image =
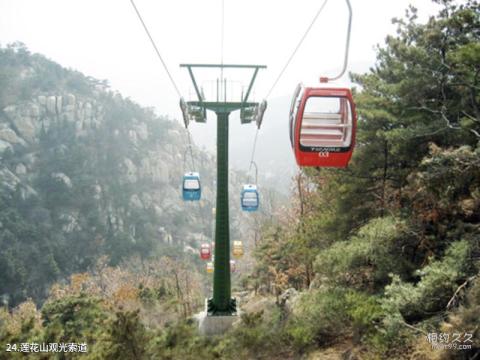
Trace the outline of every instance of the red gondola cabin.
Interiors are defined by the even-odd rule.
[[[293,97],[290,112],[290,139],[294,150],[297,163],[300,166],[325,167],[335,167],[342,168],[347,166],[352,154],[355,142],[356,118],[355,106],[350,89],[343,88],[304,88],[299,84]]]
[[[200,255],[202,260],[209,260],[211,257],[211,248],[210,244],[206,243],[202,243],[200,249]]]

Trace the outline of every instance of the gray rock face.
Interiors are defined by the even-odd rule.
[[[154,182],[165,184],[169,182],[169,166],[161,158],[160,154],[154,154],[150,157],[146,158],[141,161],[141,165],[139,171],[139,176],[143,178],[148,179]]]
[[[40,118],[42,114],[42,108],[45,107],[39,103],[29,102],[30,103],[25,103],[20,106],[15,105],[11,105],[4,108],[4,112],[11,123],[11,131],[15,130],[16,135],[23,140],[16,140],[16,144],[24,141],[31,143],[35,141],[41,128],[41,123]],[[6,124],[3,124],[5,130]],[[4,136],[9,136],[8,134],[4,134]],[[13,139],[9,142],[13,141]]]
[[[138,209],[142,209],[144,207],[139,197],[135,194],[131,196],[130,201],[130,206],[131,206]]]
[[[38,118],[40,116],[41,112],[39,106],[36,104],[31,104],[30,107],[30,113],[29,115],[33,118]]]
[[[49,96],[46,100],[46,109],[48,114],[51,115],[56,115],[56,97],[54,96]]]
[[[125,176],[128,182],[133,183],[137,182],[137,169],[133,162],[129,158],[125,158],[123,162],[123,165]]]
[[[20,134],[22,138],[31,143],[35,140],[37,132],[33,122],[33,119],[27,116],[23,117],[24,116],[18,116],[13,118],[13,122],[15,126]]]
[[[5,128],[0,128],[0,140],[1,140],[10,144],[24,144],[24,140],[17,136],[17,134],[12,129],[8,127],[3,127]]]
[[[35,162],[38,156],[36,153],[30,153],[26,155],[21,159],[27,168],[31,167]]]
[[[94,196],[95,199],[98,200],[101,198],[102,188],[99,184],[95,185],[93,190]]]
[[[87,102],[84,105],[84,117],[85,119],[89,119],[92,118],[92,107],[91,103]]]
[[[39,95],[41,96],[38,96],[37,100],[40,105],[45,106],[46,106],[47,102],[47,97],[43,95]]]
[[[133,128],[135,131],[139,140],[144,141],[148,139],[148,130],[147,126],[144,122],[140,123],[137,122],[133,127]]]
[[[53,173],[51,174],[52,178],[56,179],[60,181],[69,188],[72,188],[72,182],[70,178],[66,175],[63,173]]]
[[[18,175],[23,175],[27,173],[27,169],[25,165],[21,163],[17,165],[15,169],[15,173]]]
[[[10,149],[12,148],[10,143],[3,140],[0,140],[0,154],[4,152],[5,150]]]
[[[279,301],[281,305],[285,305],[287,309],[291,310],[298,296],[298,292],[297,290],[293,288],[289,288],[282,293],[279,298]]]
[[[26,200],[32,197],[37,197],[38,195],[38,193],[31,187],[27,185],[28,186],[23,186],[21,189],[21,196],[22,200]]]
[[[0,170],[0,179],[2,179],[2,184],[12,191],[14,191],[16,187],[20,182],[20,179],[14,174],[9,170],[7,168],[3,168],[1,169]]]
[[[183,206],[182,206],[180,190],[174,188],[167,184],[162,187],[162,190],[160,200],[160,204],[159,204],[162,208],[170,213],[182,211]]]
[[[137,143],[137,134],[135,130],[129,130],[128,133],[129,140],[134,144],[136,145]]]
[[[110,206],[107,212],[107,217],[114,231],[124,231],[124,222],[121,216]]]
[[[76,97],[72,94],[67,94],[66,99],[65,105],[66,104],[68,106],[74,106],[76,102]]]
[[[153,206],[154,204],[154,202],[151,195],[149,193],[143,192],[145,193],[142,193],[140,197],[141,197],[141,201],[144,207],[145,208],[149,208]]]
[[[165,228],[163,227],[159,227],[157,230],[161,241],[165,243],[171,244],[173,239],[171,234],[167,232]]]
[[[62,230],[66,233],[70,233],[72,232],[81,230],[81,226],[79,224],[77,219],[78,215],[79,214],[61,214],[60,216],[60,220],[64,221],[63,222]]]
[[[55,107],[56,111],[56,114],[60,114],[62,111],[62,96],[56,96],[56,103]]]
[[[157,205],[154,205],[153,208],[154,211],[156,216],[159,218],[161,218],[163,214],[163,209]]]
[[[75,106],[73,105],[67,105],[64,107],[64,111],[62,115],[63,119],[67,122],[71,123],[75,122],[76,119],[75,114]],[[76,126],[81,125],[80,121],[75,124],[78,125]]]
[[[3,109],[5,114],[12,124],[11,130],[15,132],[18,138],[14,138],[12,134],[7,132],[0,134],[0,139],[11,144],[21,143],[24,140],[29,143],[37,141],[41,130],[48,131],[53,124],[63,121],[75,124],[76,132],[76,136],[85,136],[87,130],[98,127],[103,119],[103,107],[97,104],[94,100],[85,102],[80,101],[72,94],[66,94],[64,95],[41,95],[35,98],[30,102],[19,105],[10,105]],[[138,131],[141,132],[142,140],[145,136],[146,126],[141,124],[137,124]],[[7,136],[9,140],[2,138]]]

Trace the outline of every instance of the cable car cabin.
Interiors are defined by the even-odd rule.
[[[202,260],[209,260],[211,257],[211,247],[209,243],[202,243],[200,249],[200,256]]]
[[[243,256],[244,252],[243,245],[241,241],[233,241],[233,256],[236,258],[240,258]]]
[[[213,273],[214,271],[214,266],[213,262],[208,262],[206,266],[207,273]]]
[[[201,187],[199,175],[197,172],[189,172],[184,174],[183,181],[183,200],[188,201],[196,201],[200,200],[201,196]]]
[[[249,212],[258,210],[259,204],[259,193],[258,193],[256,185],[248,184],[243,186],[243,188],[241,192],[241,206],[243,211],[249,211]]]
[[[342,168],[347,166],[352,154],[355,142],[356,117],[355,106],[350,89],[343,88],[303,88],[300,84],[296,90],[292,100],[290,112],[290,140],[295,153],[296,161],[299,166],[325,167],[335,167]]]
[[[232,273],[236,272],[236,264],[235,260],[230,260],[230,270]]]

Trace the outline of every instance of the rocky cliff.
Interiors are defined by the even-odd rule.
[[[187,157],[185,132],[178,122],[157,116],[152,110],[143,108],[110,89],[106,83],[64,68],[38,54],[31,55],[23,45],[16,44],[0,49],[0,242],[0,294],[14,303],[30,296],[41,300],[49,283],[73,272],[86,271],[100,256],[107,255],[113,264],[133,255],[148,256],[193,252],[200,242],[211,237],[213,222],[215,162],[213,156],[193,147],[193,164],[202,175],[202,200],[200,204],[182,202],[180,190],[182,173],[191,170],[192,159]],[[240,226],[238,206],[232,206],[233,225]],[[239,185],[241,176],[232,171],[231,182]],[[232,199],[232,205],[238,205],[238,195]]]

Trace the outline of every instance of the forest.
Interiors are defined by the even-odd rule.
[[[18,140],[11,146],[0,145],[2,183],[11,184],[0,188],[0,301],[0,359],[23,359],[27,354],[7,350],[7,344],[86,344],[87,351],[48,353],[30,348],[29,359],[287,359],[480,359],[480,2],[468,0],[461,5],[449,0],[434,0],[442,9],[425,23],[418,22],[416,8],[410,7],[403,18],[392,19],[398,30],[376,49],[377,63],[365,74],[349,74],[355,85],[354,97],[359,115],[357,141],[352,161],[346,169],[302,168],[292,180],[290,199],[279,206],[272,206],[249,223],[254,231],[241,235],[255,237],[251,265],[235,277],[234,293],[242,311],[236,324],[225,334],[206,338],[198,333],[194,315],[203,309],[209,278],[195,253],[184,250],[195,246],[197,238],[210,235],[208,223],[197,221],[191,234],[179,230],[189,223],[179,208],[173,210],[169,203],[159,210],[154,206],[163,202],[163,188],[174,186],[175,151],[171,149],[171,136],[177,135],[174,145],[185,141],[179,126],[108,90],[109,85],[58,65],[18,44],[0,48],[0,119],[12,119],[11,103],[21,109],[43,94],[73,93],[77,100],[97,98],[98,122],[83,123],[81,130],[56,112],[57,120],[39,128],[38,141]],[[172,157],[164,166],[170,177],[157,179],[139,174],[142,158],[155,151],[164,151]],[[27,148],[37,154],[23,182],[11,180],[28,156]],[[129,181],[129,166],[122,157],[129,156],[138,169],[136,181]],[[199,150],[197,159],[210,169],[213,160]],[[154,190],[160,193],[148,201],[143,194]],[[205,206],[198,215],[208,218],[210,207]],[[148,136],[142,138],[141,124],[146,122]],[[119,134],[111,131],[114,122]],[[22,133],[17,123],[13,130]]]

